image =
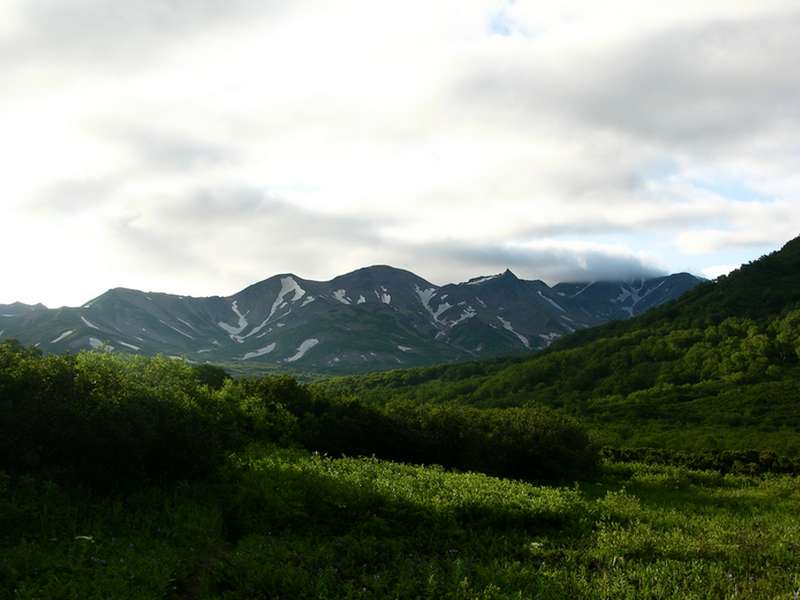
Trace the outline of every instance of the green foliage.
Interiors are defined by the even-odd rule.
[[[769,473],[778,473],[800,475],[800,459],[780,455],[772,451],[733,451],[707,450],[700,452],[677,451],[660,448],[611,448],[607,447],[602,450],[602,457],[618,462],[639,462],[654,465],[673,465],[696,470],[710,470],[724,474],[728,473],[754,475]]]
[[[217,365],[205,364],[200,365],[194,365],[193,369],[195,376],[200,383],[207,385],[211,388],[216,390],[221,388],[231,377],[225,369]]]
[[[53,477],[112,487],[137,485],[141,480],[168,481],[210,476],[228,453],[253,442],[305,447],[334,455],[370,456],[478,471],[533,480],[576,479],[592,472],[598,461],[598,450],[574,420],[541,407],[506,412],[455,406],[394,406],[386,410],[366,406],[353,399],[330,398],[287,376],[234,379],[220,377],[218,371],[196,368],[177,360],[87,353],[70,356],[42,356],[11,344],[0,344],[0,467],[19,473],[42,473]]]
[[[798,479],[783,476],[760,478],[669,466],[622,463],[606,463],[601,479],[569,488],[543,487],[471,473],[451,473],[440,468],[405,465],[368,458],[333,459],[296,450],[250,450],[231,457],[218,482],[185,484],[168,491],[149,487],[118,497],[99,496],[28,478],[0,476],[0,598],[118,599],[181,598],[433,598],[458,599],[559,598],[616,599],[661,598],[690,599],[744,597],[756,600],[789,597],[800,587],[797,508],[800,503]]]
[[[598,455],[585,430],[573,419],[542,407],[503,409],[479,409],[452,404],[430,406],[408,403],[397,403],[388,407],[388,412],[395,422],[406,428],[408,444],[404,452],[394,458],[420,463],[435,462],[449,467],[537,481],[571,480],[591,476],[597,465]]]
[[[367,406],[352,398],[338,398],[312,391],[289,377],[243,379],[230,387],[257,398],[256,405],[269,407],[272,415],[278,410],[286,410],[296,419],[295,442],[309,449],[337,456],[369,456],[421,464],[438,464],[446,467],[539,481],[570,480],[588,476],[597,466],[598,451],[583,428],[573,419],[543,407],[521,408],[505,411],[491,409],[483,410],[457,405],[424,405],[398,403],[382,408]]]
[[[257,435],[259,439],[277,441],[285,439],[294,423],[291,415],[254,408],[249,398],[233,390],[231,381],[215,391],[202,383],[192,367],[182,362],[161,357],[147,358],[84,352],[75,356],[42,356],[5,342],[0,345],[0,467],[16,472],[43,473],[53,477],[72,479],[102,486],[137,486],[143,480],[168,481],[206,476],[212,472],[229,451],[240,447]]]
[[[692,449],[770,449],[789,454],[800,448],[800,354],[800,310],[795,309],[763,322],[731,317],[703,328],[677,329],[668,323],[596,340],[576,348],[546,352],[530,360],[508,364],[501,368],[446,367],[336,379],[314,384],[313,389],[330,394],[356,395],[368,404],[389,405],[397,401],[430,404],[456,402],[479,407],[547,406],[579,417],[604,444],[616,446],[665,446],[677,449],[688,443]]]

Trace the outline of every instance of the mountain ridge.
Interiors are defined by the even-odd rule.
[[[561,336],[614,319],[624,319],[679,296],[702,281],[697,277],[681,274],[623,282],[560,283],[551,287],[542,281],[520,279],[509,269],[499,274],[474,277],[465,282],[436,285],[412,272],[387,265],[371,265],[320,282],[288,273],[275,274],[228,296],[199,297],[114,287],[79,307],[46,308],[40,305],[11,308],[0,306],[0,337],[15,337],[23,343],[40,347],[44,352],[71,352],[88,349],[149,354],[161,353],[198,362],[246,363],[339,372],[353,372],[448,362],[544,349]]]

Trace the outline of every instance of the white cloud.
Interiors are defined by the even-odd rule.
[[[704,269],[702,273],[706,278],[711,279],[715,279],[722,275],[726,275],[741,265],[737,265],[729,264],[727,265],[713,265],[708,267]]]
[[[278,271],[323,278],[370,263],[395,263],[442,282],[509,265],[525,276],[554,280],[579,276],[590,266],[609,275],[727,263],[734,249],[776,247],[797,233],[800,180],[798,88],[794,57],[800,55],[799,12],[794,2],[673,2],[663,6],[630,1],[549,3],[484,1],[377,3],[305,0],[297,3],[148,0],[121,4],[115,0],[37,1],[12,0],[0,6],[0,164],[4,164],[2,256],[26,255],[5,270],[0,302],[16,299],[76,304],[112,285],[200,294],[226,293]],[[750,202],[734,197],[738,189],[758,196]]]

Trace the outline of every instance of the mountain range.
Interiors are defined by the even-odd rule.
[[[485,408],[531,407],[545,405],[576,417],[592,429],[596,442],[615,448],[669,448],[676,451],[765,449],[800,457],[800,238],[796,237],[781,248],[714,280],[695,287],[677,299],[625,320],[617,320],[558,339],[546,351],[525,357],[512,357],[322,379],[313,385],[332,397],[355,398],[372,405],[457,403]]]
[[[271,277],[230,296],[196,297],[114,288],[81,306],[50,309],[42,305],[0,305],[0,338],[13,338],[47,352],[74,352],[90,349],[151,355],[160,353],[193,361],[314,371],[348,373],[483,358],[542,349],[564,335],[611,321],[632,317],[674,299],[703,282],[687,272],[641,280],[548,284],[518,278],[509,269],[501,274],[478,277],[462,283],[437,286],[408,271],[387,266],[366,267],[324,282],[304,279],[290,273]]]

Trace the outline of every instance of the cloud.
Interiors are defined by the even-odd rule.
[[[125,127],[115,132],[113,128],[107,134],[109,139],[128,149],[139,162],[142,167],[154,170],[186,170],[211,167],[233,163],[237,160],[237,152],[235,148],[219,143],[204,141],[190,134],[184,135],[164,130],[151,130],[143,128]]]
[[[64,216],[77,214],[89,210],[97,209],[101,205],[112,200],[114,194],[122,183],[117,177],[100,177],[102,178],[72,179],[54,182],[46,186],[34,199],[28,207],[33,213],[43,214],[47,217],[51,215],[59,215]]]
[[[716,18],[706,22],[683,24],[644,36],[615,40],[604,46],[578,47],[555,63],[549,53],[519,52],[520,46],[509,46],[502,69],[498,69],[495,56],[467,75],[459,92],[463,100],[488,104],[488,113],[532,130],[541,126],[543,114],[561,121],[568,127],[579,127],[589,132],[608,130],[660,146],[675,146],[690,153],[743,142],[786,126],[797,127],[800,123],[800,110],[792,99],[800,92],[800,81],[787,75],[797,66],[795,58],[800,52],[800,41],[795,34],[800,21],[800,11],[794,10],[747,19]],[[579,73],[564,67],[580,67]]]
[[[460,275],[462,281],[474,276],[498,272],[510,268],[523,278],[544,280],[549,283],[590,281],[625,280],[660,276],[666,273],[652,257],[638,256],[622,248],[584,243],[567,243],[550,240],[545,240],[532,244],[480,245],[457,243],[443,243],[410,249],[416,256],[417,260],[433,259],[435,280],[449,281],[441,278],[447,273]]]
[[[143,0],[139,2],[117,2],[113,0],[73,0],[67,4],[56,0],[36,0],[29,2],[12,2],[4,9],[17,25],[0,40],[0,45],[7,64],[52,61],[62,64],[74,61],[112,69],[121,65],[129,69],[154,59],[167,47],[181,42],[186,36],[195,35],[213,27],[220,27],[241,20],[278,12],[281,3],[267,1],[235,0],[220,2],[212,0]]]
[[[724,265],[713,265],[708,267],[704,269],[702,274],[709,279],[715,279],[722,275],[726,275],[740,266],[741,265],[729,264]]]
[[[732,3],[726,0],[645,5],[637,1],[535,3],[494,0],[386,3],[308,0],[297,3],[194,0],[74,0],[11,0],[0,5],[0,162],[3,166],[4,229],[0,254],[32,246],[24,264],[9,266],[3,288],[28,301],[79,303],[113,284],[195,294],[228,293],[279,271],[323,279],[367,264],[392,263],[442,283],[510,267],[524,277],[547,279],[624,278],[670,270],[702,270],[745,260],[789,239],[800,221],[800,116],[796,62],[800,14],[794,2]]]

